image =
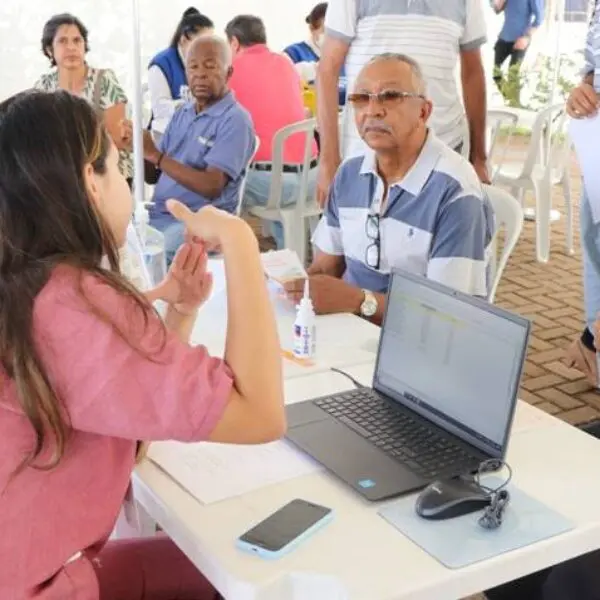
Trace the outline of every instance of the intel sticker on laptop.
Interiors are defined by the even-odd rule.
[[[358,481],[358,485],[362,488],[364,489],[368,489],[372,488],[376,485],[374,481],[370,479],[363,479]]]

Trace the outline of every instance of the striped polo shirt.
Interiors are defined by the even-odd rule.
[[[350,45],[346,63],[347,89],[351,93],[360,70],[372,57],[385,52],[403,53],[418,61],[426,80],[428,95],[433,103],[433,113],[429,123],[440,139],[453,148],[462,142],[467,129],[464,112],[457,85],[456,71],[460,52],[479,48],[486,40],[486,26],[482,0],[329,0],[325,23],[327,35],[346,42]],[[346,107],[342,136],[344,159],[364,153],[365,147],[356,130],[350,107]]]
[[[384,183],[377,173],[375,154],[371,151],[361,157],[354,157],[342,163],[332,183],[325,212],[314,235],[313,242],[324,253],[344,256],[346,265],[344,279],[353,285],[376,292],[386,293],[391,269],[398,268],[427,277],[466,293],[483,297],[488,295],[487,267],[488,249],[494,230],[493,210],[472,167],[466,160],[443,143],[431,131],[415,163],[403,179],[389,186],[388,196],[380,216],[380,269],[368,267],[366,260],[367,248],[374,242],[367,234],[367,221],[369,214],[379,213],[383,201]]]

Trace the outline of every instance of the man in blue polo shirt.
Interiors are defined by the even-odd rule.
[[[213,36],[200,36],[193,41],[188,50],[185,63],[187,80],[194,100],[187,103],[175,113],[157,147],[155,145],[149,132],[144,132],[144,157],[162,171],[156,186],[150,211],[150,223],[164,234],[167,259],[171,260],[184,239],[184,226],[174,219],[164,205],[169,198],[178,199],[194,211],[208,204],[233,213],[237,207],[240,187],[255,144],[255,137],[250,115],[237,102],[226,85],[231,73],[231,53],[225,41]]]
[[[520,105],[520,93],[519,70],[531,41],[531,37],[543,22],[544,12],[544,0],[492,0],[492,7],[497,14],[504,12],[504,23],[494,47],[494,70],[493,77],[496,84],[506,100],[511,102],[515,105]],[[510,56],[509,70],[506,87],[502,71],[502,66]]]
[[[308,270],[311,296],[317,313],[353,312],[380,324],[383,314],[390,273],[393,268],[400,268],[432,279],[464,292],[483,297],[487,297],[487,252],[494,230],[493,212],[474,169],[466,160],[435,137],[426,125],[433,105],[426,97],[424,81],[418,64],[408,57],[398,54],[383,54],[372,59],[361,71],[347,101],[353,106],[358,131],[369,149],[365,155],[352,158],[341,165],[331,186],[324,215],[315,233],[313,241],[317,249],[316,258]],[[304,282],[298,281],[287,285],[287,292],[294,300],[300,295]]]

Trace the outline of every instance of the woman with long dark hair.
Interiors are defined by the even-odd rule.
[[[188,88],[184,65],[185,53],[191,41],[199,35],[212,34],[214,27],[214,22],[191,6],[183,14],[172,37],[170,46],[153,57],[149,64],[148,81],[152,112],[152,128],[160,132],[164,132],[176,108],[188,99]]]
[[[130,192],[118,167],[117,150],[88,102],[67,93],[26,92],[0,104],[0,415],[0,559],[0,599],[68,599],[109,600],[131,598],[161,600],[215,598],[215,590],[166,536],[107,542],[127,490],[140,441],[167,439],[252,444],[279,438],[284,428],[280,349],[255,237],[244,221],[209,206],[195,214],[174,200],[169,206],[175,217],[181,219],[194,237],[182,247],[165,282],[147,298],[140,295],[119,272],[117,249],[123,244],[132,208]],[[192,348],[187,342],[199,307],[210,287],[205,248],[219,246],[227,268],[228,326],[224,359],[211,358],[204,347]],[[168,304],[164,323],[149,304],[158,297]]]

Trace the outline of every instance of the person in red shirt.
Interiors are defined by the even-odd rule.
[[[271,180],[272,143],[274,135],[283,127],[307,119],[302,97],[302,82],[291,60],[286,55],[274,53],[268,48],[265,27],[261,19],[251,15],[240,15],[231,20],[226,27],[225,32],[233,53],[233,72],[228,84],[237,100],[251,115],[260,144],[253,168],[248,172],[244,204],[265,205],[268,199]],[[302,133],[289,137],[283,148],[283,174],[281,204],[285,206],[295,203],[297,199],[300,175],[304,155],[305,137]],[[314,141],[309,173],[307,198],[312,198],[315,194],[318,148]],[[279,248],[283,247],[283,234],[280,224],[276,224],[273,233]]]
[[[211,441],[244,444],[261,443],[281,437],[285,427],[280,348],[255,236],[245,222],[210,206],[195,213],[173,200],[169,208],[194,237],[181,248],[165,281],[145,298],[119,273],[118,248],[123,246],[133,206],[126,180],[118,170],[118,152],[91,106],[84,100],[63,91],[54,93],[24,92],[0,104],[0,445],[0,598],[10,600],[214,599],[216,592],[168,537],[108,541],[128,489],[140,440]],[[211,276],[206,271],[206,251],[218,246],[225,259],[229,318],[224,359],[210,357],[205,347],[191,347],[188,342],[197,311],[211,288]],[[168,305],[163,322],[149,302],[160,298]]]

